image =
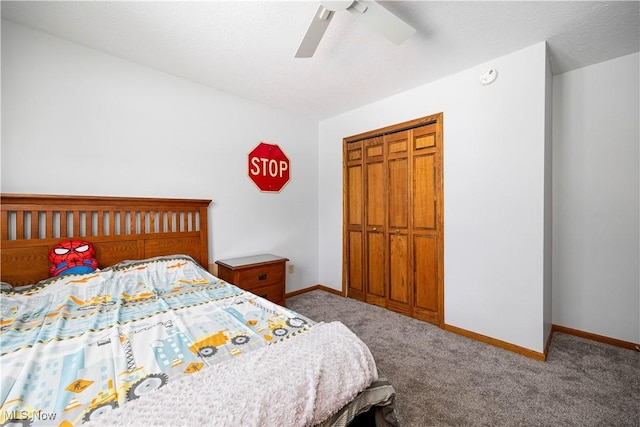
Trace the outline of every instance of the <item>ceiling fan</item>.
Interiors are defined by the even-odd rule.
[[[415,29],[375,1],[371,0],[340,0],[332,1],[322,0],[318,9],[295,55],[296,58],[308,58],[312,57],[326,30],[335,12],[345,10],[349,11],[372,28],[385,36],[399,46],[417,31]]]

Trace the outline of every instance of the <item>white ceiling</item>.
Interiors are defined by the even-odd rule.
[[[546,40],[549,44],[552,71],[556,74],[640,51],[640,14],[638,1],[528,1],[406,1],[380,2],[388,9],[417,29],[417,33],[399,47],[366,26],[347,11],[337,11],[313,58],[293,58],[320,1],[272,1],[132,1],[93,2],[87,1],[2,2],[2,17],[90,47],[249,99],[316,119],[323,119],[437,79]]]

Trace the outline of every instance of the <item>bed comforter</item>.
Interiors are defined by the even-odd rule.
[[[0,295],[1,324],[0,349],[2,371],[0,424],[10,420],[29,425],[73,425],[87,423],[125,424],[127,420],[137,420],[134,424],[285,425],[312,425],[324,421],[377,378],[375,364],[367,347],[342,324],[317,324],[299,314],[244,291],[213,276],[188,257],[174,256],[121,264],[89,274],[57,277],[17,291],[3,291]]]

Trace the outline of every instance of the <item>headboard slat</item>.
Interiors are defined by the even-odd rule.
[[[90,211],[87,211],[86,214],[85,218],[86,226],[86,237],[89,238],[93,236],[94,235],[93,230],[93,222],[94,212]]]
[[[9,194],[5,193],[1,195],[0,237],[1,260],[0,271],[1,280],[15,285],[34,283],[48,277],[48,252],[56,243],[69,238],[81,238],[94,244],[100,269],[127,259],[140,259],[159,255],[188,254],[206,268],[208,264],[208,207],[212,200],[196,199],[171,199],[115,197]]]
[[[127,234],[126,223],[126,212],[122,210],[120,210],[119,213],[119,225],[120,233],[123,234]]]
[[[39,235],[39,225],[40,221],[39,216],[39,211],[35,211],[31,210],[29,216],[30,214],[30,235],[32,239],[34,237],[32,236],[38,237]]]
[[[107,214],[109,219],[109,233],[112,235],[116,235],[118,234],[116,228],[116,211],[112,209],[113,210],[109,210]]]
[[[20,239],[20,240],[25,238],[24,233],[24,220],[25,212],[20,212],[16,214],[16,239]]]
[[[60,211],[58,217],[59,215],[59,229],[57,234],[60,238],[64,238],[68,237],[68,230],[67,219],[68,217],[66,209],[65,211]],[[54,226],[55,228],[55,223]]]
[[[151,233],[155,233],[160,231],[155,227],[157,227],[156,220],[158,212],[154,211],[150,211],[149,213],[150,221],[149,229]]]
[[[8,240],[8,228],[9,230],[8,223],[9,223],[8,218],[8,212],[7,212],[3,210],[0,215],[0,222],[1,220],[0,229],[0,239],[3,241]]]
[[[174,218],[175,212],[171,211],[169,211],[167,221],[168,219],[168,226],[167,224],[168,230],[168,232],[170,232],[174,231]]]
[[[49,210],[46,210],[45,213],[46,231],[45,238],[52,238],[54,237],[53,232],[53,212]],[[5,240],[4,238],[3,241]]]
[[[101,209],[97,211],[97,216],[96,216],[98,228],[97,231],[97,235],[100,236],[105,235],[104,222],[104,213]]]

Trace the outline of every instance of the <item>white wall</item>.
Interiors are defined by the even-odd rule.
[[[543,273],[544,277],[543,294],[543,323],[542,328],[544,341],[547,342],[552,331],[552,247],[552,218],[553,214],[552,205],[553,200],[552,195],[552,170],[552,155],[553,151],[552,147],[553,125],[553,78],[551,64],[547,55],[545,71],[546,86],[545,99],[545,123],[544,174],[544,269]]]
[[[554,166],[553,209],[553,322],[559,325],[631,342],[640,342],[640,319],[639,176],[640,58],[637,53],[566,73],[554,77],[554,141],[553,162]]]
[[[288,277],[288,292],[319,283],[341,290],[342,252],[342,137],[444,111],[445,179],[445,322],[453,325],[541,352],[548,332],[550,299],[548,239],[549,175],[549,70],[543,43],[325,121],[319,124],[278,111],[2,20],[2,98],[1,191],[9,192],[212,198],[210,260],[261,252],[273,252],[289,257],[297,268]],[[637,54],[554,77],[553,236],[553,323],[634,342],[640,341],[639,241],[638,58]],[[280,144],[292,161],[292,180],[280,194],[260,193],[247,177],[246,154],[260,141]],[[488,67],[498,68],[499,76],[494,85],[480,86],[477,76]]]
[[[342,247],[342,139],[348,136],[439,112],[444,112],[445,323],[540,352],[544,349],[543,313],[544,216],[546,46],[544,42],[490,62],[321,122],[319,143],[320,283],[341,290]],[[480,73],[489,67],[495,67],[499,73],[496,82],[483,87],[478,80]]]
[[[263,252],[269,252],[289,257],[296,268],[288,277],[288,292],[318,283],[317,260],[318,256],[317,143],[317,123],[254,103],[6,21],[2,21],[2,191],[28,193],[211,198],[210,260]],[[261,141],[278,144],[291,160],[291,180],[281,193],[261,193],[247,176],[247,154]]]

